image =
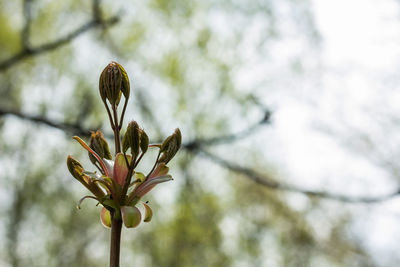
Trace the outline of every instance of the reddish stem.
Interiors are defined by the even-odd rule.
[[[121,236],[122,224],[122,220],[114,216],[115,212],[112,212],[111,215],[112,218],[111,223],[111,236],[110,257],[110,267],[119,267],[120,265],[120,246]]]

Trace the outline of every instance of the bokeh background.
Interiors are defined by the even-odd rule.
[[[121,262],[122,266],[378,266],[399,266],[400,184],[400,75],[400,2],[393,0],[258,0],[182,1],[170,0],[114,1],[110,0],[64,1],[34,0],[14,1],[0,0],[0,266],[107,266],[109,233],[99,222],[100,208],[92,201],[83,202],[81,211],[76,209],[77,201],[88,192],[68,173],[65,162],[69,153],[89,167],[87,155],[71,137],[76,134],[86,137],[90,130],[101,129],[107,134],[111,132],[98,92],[98,78],[103,68],[114,59],[127,69],[133,87],[125,121],[136,119],[153,141],[159,141],[179,126],[183,135],[183,149],[169,165],[175,181],[159,186],[146,196],[154,211],[153,221],[132,230],[123,229]],[[156,156],[150,153],[145,160],[143,170]]]

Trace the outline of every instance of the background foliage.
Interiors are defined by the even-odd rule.
[[[143,126],[153,142],[160,140],[176,127],[181,127],[185,147],[170,165],[175,181],[156,189],[147,198],[152,204],[154,213],[153,222],[130,231],[123,230],[121,266],[373,266],[381,264],[370,253],[353,229],[355,211],[339,201],[323,200],[327,198],[360,202],[374,202],[378,199],[345,198],[347,191],[337,190],[338,194],[326,193],[331,187],[324,187],[322,191],[307,191],[307,186],[285,186],[292,183],[302,185],[302,181],[291,181],[277,159],[283,154],[274,144],[274,112],[285,95],[310,101],[315,90],[303,88],[317,80],[320,66],[318,57],[312,57],[319,51],[322,38],[315,25],[311,2],[306,0],[214,1],[167,1],[157,0],[135,1],[50,1],[40,0],[8,1],[0,0],[0,7],[0,190],[0,266],[86,266],[105,266],[107,261],[109,232],[99,224],[99,208],[89,201],[84,203],[81,211],[75,208],[78,198],[86,192],[68,173],[65,163],[68,154],[72,154],[88,166],[87,156],[70,138],[74,134],[88,135],[89,130],[100,128],[109,133],[107,118],[98,94],[98,76],[110,60],[118,61],[127,70],[133,89],[126,119],[135,119]],[[395,259],[389,257],[384,266],[394,266]],[[390,170],[394,176],[398,164]],[[341,140],[348,140],[346,136],[340,135]]]

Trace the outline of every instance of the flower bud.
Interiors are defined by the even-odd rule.
[[[92,131],[91,135],[89,143],[89,147],[92,148],[103,160],[103,158],[111,160],[112,158],[107,141],[105,140],[104,136],[101,131],[97,130],[99,131],[93,132]],[[92,154],[93,153],[88,152],[89,157],[92,163],[94,164],[98,161],[97,160]]]
[[[122,217],[124,225],[128,228],[133,228],[137,227],[140,223],[141,219],[141,214],[138,208],[137,207],[127,206],[123,206],[122,208],[121,206]]]
[[[128,130],[130,131],[129,126],[128,124],[128,127],[122,139],[122,150],[125,154],[126,152],[130,147],[130,141],[129,137]]]
[[[149,139],[147,135],[144,130],[141,129],[140,134],[140,148],[143,153],[147,153],[146,152],[148,148],[149,143]]]
[[[100,76],[99,83],[99,89],[101,97],[105,104],[107,98],[111,105],[118,105],[121,97],[121,92],[123,93],[125,98],[128,99],[130,91],[129,79],[125,71],[121,65],[115,62],[111,62],[103,71]]]
[[[167,137],[161,146],[160,151],[162,155],[159,160],[159,162],[163,162],[166,164],[173,158],[180,148],[181,144],[181,139],[182,139],[180,130],[177,128],[171,136]]]
[[[121,71],[122,77],[122,85],[121,90],[123,94],[126,99],[129,99],[130,93],[130,84],[128,76],[125,70],[121,65],[117,63],[118,66]]]
[[[139,126],[136,121],[131,121],[128,125],[126,132],[123,138],[122,143],[123,151],[126,152],[130,147],[131,149],[131,153],[133,157],[137,156],[139,154],[140,142],[140,130]]]
[[[71,156],[69,155],[67,159],[67,165],[69,170],[73,177],[80,181],[83,179],[81,178],[84,170],[82,166],[79,161],[78,161]]]

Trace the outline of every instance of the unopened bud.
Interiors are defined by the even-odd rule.
[[[126,152],[130,147],[132,156],[136,156],[139,154],[140,142],[140,130],[139,126],[136,121],[131,121],[128,125],[126,132],[123,138],[122,143],[123,151]]]
[[[181,139],[182,139],[180,130],[177,128],[171,136],[167,137],[161,146],[160,151],[162,155],[159,160],[159,162],[163,162],[166,164],[174,157],[180,148],[181,144]]]
[[[123,206],[122,208],[121,206],[122,217],[124,225],[128,228],[133,228],[137,227],[140,223],[141,219],[141,214],[138,208],[137,207],[127,206]]]
[[[78,161],[71,156],[69,155],[67,159],[67,165],[69,170],[73,177],[79,180],[81,180],[81,177],[84,170],[82,166],[79,161]]]
[[[174,132],[174,133],[176,140],[178,148],[180,148],[182,143],[182,137],[181,132],[179,128],[176,128]]]
[[[111,160],[112,158],[107,141],[105,140],[104,136],[101,131],[95,131],[97,132],[92,132],[89,143],[89,147],[92,148],[103,160],[103,158]],[[88,153],[89,157],[92,163],[94,164],[98,161],[97,160],[89,151]]]
[[[125,70],[121,65],[117,63],[118,66],[121,71],[122,77],[122,85],[121,90],[123,94],[126,99],[129,99],[130,93],[130,84],[128,76]]]
[[[140,133],[140,148],[143,153],[147,153],[146,152],[148,148],[149,143],[149,139],[147,135],[144,130],[141,130]]]
[[[130,140],[128,136],[129,136],[128,133],[128,132],[129,126],[125,133],[122,140],[122,150],[125,154],[126,152],[130,147]]]
[[[121,65],[115,62],[111,62],[111,63],[107,65],[100,76],[99,83],[99,89],[101,97],[104,103],[107,98],[111,105],[118,105],[121,97],[121,92],[123,93],[125,98],[128,99],[130,90],[129,80],[127,75],[125,71]]]

